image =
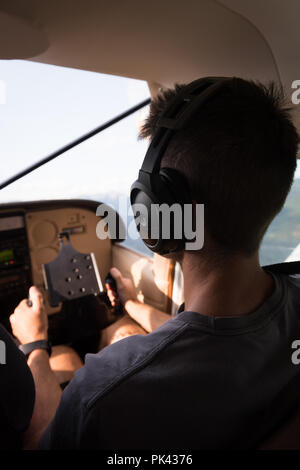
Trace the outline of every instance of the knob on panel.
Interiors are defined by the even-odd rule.
[[[32,237],[35,244],[35,245],[39,246],[43,246],[48,245],[56,241],[57,235],[57,229],[54,223],[53,223],[49,221],[43,221],[38,223],[33,227],[32,232]]]

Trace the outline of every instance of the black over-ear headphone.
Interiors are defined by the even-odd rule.
[[[148,217],[143,217],[139,211],[134,210],[137,228],[146,246],[155,253],[166,254],[184,249],[185,239],[183,230],[181,239],[174,238],[174,227],[170,218],[170,239],[165,239],[162,235],[162,226],[161,215],[155,210],[151,212],[151,206],[165,204],[170,206],[177,202],[183,208],[183,204],[191,204],[192,200],[187,182],[182,174],[177,170],[170,168],[160,168],[161,162],[171,138],[175,132],[185,127],[202,105],[218,92],[223,83],[230,79],[223,77],[206,77],[192,82],[183,89],[169,104],[157,123],[157,130],[150,143],[137,179],[132,185],[130,197],[132,206],[143,205],[146,209]],[[151,224],[156,223],[158,230],[154,237],[150,238]]]

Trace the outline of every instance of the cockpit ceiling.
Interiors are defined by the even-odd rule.
[[[300,78],[300,68],[298,59],[300,48],[300,31],[298,23],[300,16],[300,0],[151,0],[131,0],[110,2],[102,0],[4,0],[0,0],[0,58],[21,58],[58,65],[141,79],[164,85],[187,81],[206,75],[233,75],[264,80],[281,79],[286,89],[290,91],[292,82]],[[22,34],[17,34],[12,25],[14,18],[19,32],[21,19],[27,28],[26,41],[22,40]],[[11,15],[11,28],[5,31],[1,25],[7,18],[7,14]],[[31,39],[28,32],[31,27]]]

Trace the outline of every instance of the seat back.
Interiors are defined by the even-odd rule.
[[[279,428],[263,442],[259,449],[264,450],[300,450],[300,409],[297,409],[295,413]]]

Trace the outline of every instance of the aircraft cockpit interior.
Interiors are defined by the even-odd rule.
[[[288,319],[263,338],[255,327],[264,311],[263,302],[275,302],[271,288],[280,289],[280,279],[290,279],[278,299],[286,298],[283,310],[297,306],[296,290],[300,268],[300,98],[299,35],[300,3],[296,0],[170,0],[105,2],[101,0],[1,0],[0,11],[0,324],[6,339],[0,341],[0,379],[11,353],[6,346],[8,336],[26,356],[26,369],[35,390],[35,401],[28,398],[30,419],[20,426],[14,426],[22,387],[12,386],[6,396],[12,396],[10,429],[24,440],[7,448],[98,448],[97,435],[104,449],[111,449],[115,434],[116,449],[164,449],[173,441],[178,450],[177,429],[190,429],[201,436],[200,420],[206,423],[207,439],[202,441],[205,448],[229,448],[300,448],[295,432],[300,430],[299,398],[287,388],[292,384],[300,392],[296,368],[300,360],[300,339]],[[154,236],[142,237],[143,229],[152,225],[139,209],[139,223],[132,209],[137,202],[147,207],[180,201],[180,210],[190,203],[193,210],[203,202],[203,256],[212,251],[211,259],[197,262],[184,243],[188,238],[180,224],[180,236],[174,235],[175,213],[168,216],[171,243],[162,242],[162,219],[157,216],[159,231]],[[269,205],[273,211],[256,233],[262,234],[256,260],[248,254],[242,259],[246,269],[253,269],[253,277],[244,278],[237,263],[243,240],[234,248],[240,230],[248,238],[247,219],[253,221]],[[226,181],[231,180],[228,200],[240,190],[240,200],[245,202],[229,231],[226,227]],[[221,405],[215,389],[201,392],[208,405],[192,418],[196,387],[211,382],[230,399]],[[22,316],[30,315],[30,307],[33,317],[43,311],[46,335],[23,332]],[[204,352],[203,376],[197,377],[197,359],[188,351],[193,324]],[[49,407],[42,404],[46,392],[35,374],[47,351],[51,354],[43,372],[49,391]],[[194,148],[211,156],[199,173],[199,162],[191,163],[185,152]],[[205,288],[224,261],[228,274],[219,285],[218,275],[208,296]],[[282,356],[266,352],[282,336],[289,335]],[[200,107],[209,114],[201,122],[204,130],[191,137]],[[192,392],[180,413],[172,396],[185,396],[185,385]],[[197,450],[196,438],[191,440],[179,430],[182,446]],[[224,87],[233,97],[231,102],[225,92],[221,107],[209,112]],[[265,350],[266,358],[256,371],[247,354],[259,357]],[[280,108],[271,81],[285,94],[285,108]],[[269,101],[265,117],[253,109],[263,93],[262,105]],[[225,130],[230,134],[223,147],[227,163],[217,157]],[[252,148],[257,158],[257,175],[246,159]],[[208,347],[214,342],[223,359],[223,371],[217,372],[218,354]],[[280,170],[278,151],[281,144],[287,146],[290,138],[290,148],[282,150],[284,164]],[[238,148],[245,156],[228,172]],[[207,208],[213,205],[219,191],[222,196],[212,217]],[[258,430],[244,435],[243,419]],[[238,285],[228,301],[230,275]],[[263,370],[269,362],[275,376],[267,380]],[[218,130],[209,141],[210,123],[216,119]],[[226,437],[221,431],[225,419],[233,423]],[[238,302],[245,302],[244,319],[238,318]],[[50,381],[55,368],[59,370],[58,388]],[[90,370],[99,351],[98,375]],[[131,424],[128,410],[135,403],[141,414],[133,411]],[[245,104],[238,100],[239,85],[245,93]],[[196,291],[207,296],[207,303],[197,299]],[[33,300],[29,293],[33,285],[39,292]],[[45,411],[42,424],[38,424],[40,408]],[[271,412],[278,402],[283,414]],[[73,359],[61,366],[70,350]],[[247,103],[247,85],[254,96]],[[0,394],[0,419],[5,408]],[[208,167],[217,175],[205,178]],[[226,301],[232,303],[232,314],[227,311]],[[249,333],[249,343],[242,341],[243,334]],[[279,392],[273,397],[271,381]],[[224,319],[218,312],[221,304],[224,308]],[[201,284],[200,270],[207,275]],[[179,373],[180,360],[187,361]],[[218,175],[223,164],[225,177]],[[182,334],[182,344],[174,349]],[[255,385],[266,382],[263,390]],[[151,402],[149,389],[158,408]],[[268,120],[274,127],[263,127]],[[285,370],[282,361],[289,361]],[[3,375],[3,384],[10,380]]]

